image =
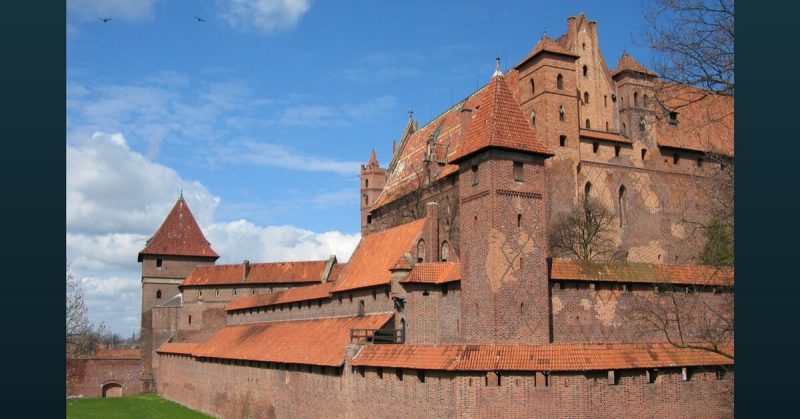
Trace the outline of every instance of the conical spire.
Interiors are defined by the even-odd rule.
[[[166,255],[207,257],[216,259],[220,256],[213,250],[203,234],[181,192],[180,196],[162,224],[156,232],[146,244],[145,248],[138,254],[138,259],[141,263],[143,255]]]
[[[376,153],[374,149],[372,149],[370,156],[370,158],[368,164],[370,166],[378,167],[379,165]]]

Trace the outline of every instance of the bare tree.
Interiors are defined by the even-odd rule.
[[[608,208],[594,197],[580,197],[573,207],[571,211],[562,214],[554,222],[551,228],[550,239],[551,248],[556,256],[573,256],[582,260],[590,260],[607,257],[613,253],[616,247],[613,237],[613,228],[615,217]]]
[[[67,264],[66,275],[66,340],[68,347],[74,347],[78,346],[92,329],[92,325],[88,317],[81,285],[77,281],[74,276],[70,271],[69,264]]]

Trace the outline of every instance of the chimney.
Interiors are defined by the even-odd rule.
[[[438,217],[438,202],[428,202],[426,205],[426,222],[424,235],[427,247],[426,252],[426,262],[435,262],[439,261],[439,237],[438,232],[439,228]]]
[[[250,272],[250,264],[249,260],[244,260],[243,263],[243,273],[242,282],[246,282],[248,276]]]

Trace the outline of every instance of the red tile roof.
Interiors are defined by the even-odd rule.
[[[521,109],[508,86],[504,76],[500,75],[492,78],[486,89],[480,93],[481,105],[474,113],[470,127],[461,147],[452,158],[453,162],[460,160],[476,152],[489,148],[500,148],[511,149],[547,155],[552,155],[550,149],[536,137],[529,122],[523,115]]]
[[[412,249],[423,230],[426,221],[424,218],[392,228],[385,231],[371,234],[363,238],[349,260],[347,268],[331,292],[337,292],[373,286],[389,284],[391,280],[391,274],[390,270],[401,256]]]
[[[579,133],[580,137],[583,137],[596,139],[627,144],[632,144],[632,140],[631,140],[620,134],[607,132],[598,131],[583,129],[579,129]]]
[[[613,77],[625,71],[629,71],[638,73],[643,74],[649,76],[656,76],[656,74],[643,66],[627,53],[623,53],[615,69],[612,71],[611,76]]]
[[[201,346],[201,344],[195,343],[172,343],[168,342],[161,345],[155,352],[161,353],[165,353],[187,355],[193,355],[196,349]]]
[[[544,345],[377,345],[365,346],[352,361],[352,366],[365,366],[462,371],[576,371],[657,368],[694,366],[733,365],[733,360],[709,351],[698,349],[679,348],[667,343],[626,343],[604,344],[561,343]],[[733,344],[723,346],[723,350],[733,354]]]
[[[658,118],[656,122],[655,137],[657,144],[662,147],[668,147],[703,152],[710,152],[730,156],[734,156],[734,101],[732,97],[699,89],[679,86],[662,83],[656,93],[658,99],[667,108],[667,112],[672,111],[677,112],[677,125],[670,124],[666,114],[657,114]]]
[[[163,223],[152,237],[148,240],[144,249],[139,252],[138,261],[142,262],[142,255],[165,255],[198,256],[216,259],[220,256],[213,250],[203,234],[193,215],[185,201],[182,195],[177,201]]]
[[[341,276],[347,266],[347,263],[338,263],[333,265],[327,281],[330,282],[334,282],[338,280]]]
[[[550,278],[554,280],[602,281],[669,284],[728,286],[733,285],[734,270],[730,268],[717,268],[695,265],[669,265],[628,262],[588,261],[582,261],[571,259],[553,259]]]
[[[350,341],[350,329],[377,329],[382,327],[392,318],[393,312],[372,315],[316,319],[227,326],[192,352],[194,356],[201,357],[285,363],[331,366],[342,366],[345,356],[345,349]]]
[[[330,292],[333,287],[334,283],[327,282],[319,284],[307,286],[303,286],[279,292],[246,296],[232,300],[225,308],[226,311],[268,306],[304,301],[322,299],[330,297]]]
[[[457,262],[438,262],[434,263],[420,263],[416,264],[409,275],[399,282],[408,283],[423,283],[440,284],[457,281],[461,281],[461,265]]]
[[[539,41],[529,53],[521,62],[513,68],[517,68],[541,53],[546,52],[578,58],[579,56],[568,51],[557,42],[552,40],[549,36],[545,35]]]
[[[317,261],[286,262],[264,263],[251,263],[248,275],[244,276],[245,264],[227,265],[200,266],[191,271],[181,286],[198,286],[221,285],[280,283],[321,282],[327,260]]]
[[[411,271],[413,268],[406,257],[406,255],[405,254],[400,257],[391,269],[392,270],[404,270]]]

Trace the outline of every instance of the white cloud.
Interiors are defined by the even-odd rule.
[[[243,30],[255,29],[266,33],[270,33],[279,30],[288,30],[296,26],[302,16],[311,8],[308,0],[229,0],[222,15],[223,19],[229,23],[232,27]]]
[[[70,261],[72,270],[95,272],[137,271],[139,267],[137,260],[138,252],[144,248],[146,241],[150,236],[145,234],[127,234],[113,233],[96,235],[86,234],[67,233],[67,246],[68,252],[67,257]]]
[[[359,199],[359,193],[358,189],[341,189],[343,190],[322,193],[313,198],[311,202],[322,207],[326,207],[350,204]]]
[[[208,158],[211,164],[228,163],[275,167],[292,170],[316,172],[330,172],[347,176],[357,174],[360,166],[358,162],[352,162],[332,160],[320,157],[304,155],[300,153],[286,148],[280,145],[269,143],[263,143],[250,140],[240,141],[215,149],[214,154]]]
[[[67,0],[67,10],[82,20],[105,18],[109,18],[121,20],[139,20],[150,16],[152,11],[155,0]]]

